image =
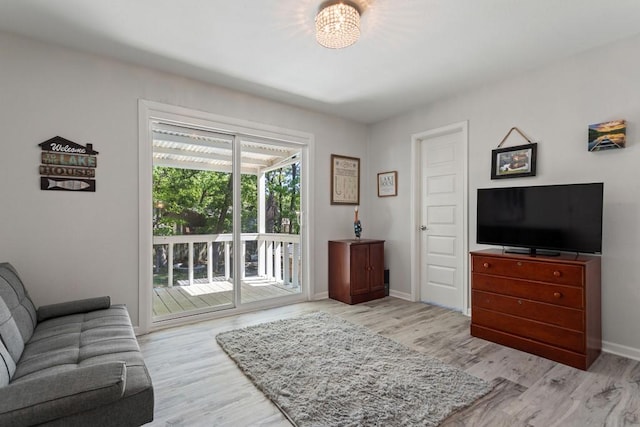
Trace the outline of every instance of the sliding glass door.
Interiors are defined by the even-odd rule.
[[[205,130],[163,123],[153,123],[153,275],[152,308],[154,322],[215,310],[235,307],[233,272],[233,151],[234,137]]]
[[[152,180],[150,203],[152,236],[149,251],[151,278],[150,318],[152,324],[173,321],[184,317],[247,306],[261,307],[305,298],[305,235],[303,226],[305,191],[304,157],[307,147],[301,142],[230,131],[200,120],[190,123],[187,117],[178,122],[172,115],[171,120],[149,116],[149,130]]]
[[[300,180],[301,174],[301,150],[296,146],[274,141],[264,141],[246,137],[241,139],[242,160],[242,169],[247,172],[242,177],[242,254],[244,261],[242,271],[242,286],[240,290],[240,299],[242,303],[250,303],[295,295],[302,293],[302,266],[300,224],[301,202]],[[259,160],[266,154],[273,156],[277,151],[279,155],[269,161]]]

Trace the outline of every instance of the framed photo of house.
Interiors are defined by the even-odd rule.
[[[388,172],[377,173],[377,179],[378,197],[382,197],[397,196],[397,171],[392,171]]]
[[[359,197],[360,189],[360,158],[343,156],[332,154],[331,157],[331,204],[344,205],[360,205]]]
[[[523,145],[496,149],[492,150],[491,179],[498,179],[522,177],[532,176],[536,176],[536,166],[537,142]]]

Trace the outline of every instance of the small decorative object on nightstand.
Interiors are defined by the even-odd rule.
[[[355,209],[354,228],[356,239],[360,239],[362,230],[361,222],[358,217],[358,206],[356,206]]]

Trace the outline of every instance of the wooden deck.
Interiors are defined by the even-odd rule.
[[[209,284],[208,279],[196,279],[193,285],[166,287],[154,287],[153,294],[153,316],[161,316],[204,308],[221,306],[231,304],[233,299],[233,284],[219,277]],[[246,303],[295,294],[301,292],[299,287],[288,286],[272,280],[258,277],[249,277],[242,280],[241,297],[241,302]]]

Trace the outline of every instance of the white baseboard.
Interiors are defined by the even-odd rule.
[[[322,292],[314,294],[312,298],[312,300],[320,300],[327,299],[329,298],[328,293],[328,291],[324,292]]]
[[[411,295],[406,293],[397,291],[392,289],[390,289],[389,294],[390,296],[409,301],[413,301]]]
[[[640,349],[638,349],[604,341],[602,343],[602,351],[608,353],[624,357],[631,359],[640,361]]]

